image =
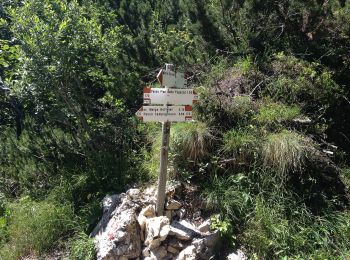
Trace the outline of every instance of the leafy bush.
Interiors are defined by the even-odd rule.
[[[59,206],[52,203],[44,201],[40,202],[35,202],[27,198],[23,198],[17,203],[9,204],[9,213],[7,217],[7,229],[9,236],[9,241],[0,252],[5,255],[10,248],[15,258],[29,254],[40,254],[56,247],[61,239],[72,231],[76,225],[73,221],[72,207],[63,205]]]
[[[277,53],[271,63],[271,69],[273,72],[273,76],[269,79],[267,84],[263,91],[264,94],[273,98],[273,100],[290,104],[298,104],[302,107],[303,111],[310,115],[315,114],[314,116],[322,116],[327,108],[333,105],[335,105],[341,94],[341,90],[339,86],[332,78],[332,73],[316,63],[309,63],[293,56],[289,56],[283,53]]]

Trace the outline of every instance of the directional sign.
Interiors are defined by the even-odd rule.
[[[179,122],[192,121],[192,106],[143,106],[138,110],[136,114],[141,121],[145,122]]]
[[[184,73],[178,72],[175,73],[174,71],[167,69],[161,69],[158,74],[157,77],[162,86],[164,86],[170,88],[186,88],[187,86],[187,79],[185,79],[185,77]]]
[[[191,105],[195,103],[198,99],[198,96],[196,92],[192,89],[187,89],[165,88],[155,88],[145,87],[144,90],[144,104],[152,104],[175,105]]]

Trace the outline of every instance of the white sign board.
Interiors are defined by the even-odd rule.
[[[148,87],[144,88],[144,104],[152,104],[175,105],[191,105],[195,103],[198,99],[198,96],[196,92],[192,89],[187,89],[165,88],[151,88]]]
[[[179,122],[192,121],[192,107],[190,106],[144,106],[136,112],[137,117],[144,122],[164,122],[168,121],[171,122]]]
[[[157,77],[162,86],[164,86],[170,88],[186,88],[187,86],[187,81],[185,78],[185,77],[184,73],[179,72],[175,73],[174,71],[169,70],[165,70],[161,69],[158,74]]]

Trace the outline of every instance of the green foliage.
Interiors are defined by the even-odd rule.
[[[71,232],[76,224],[72,221],[73,217],[72,207],[64,205],[59,206],[49,202],[44,201],[40,202],[35,202],[24,196],[18,203],[9,204],[9,212],[7,216],[8,222],[7,230],[9,237],[8,243],[4,245],[0,252],[6,256],[8,250],[11,249],[11,254],[16,258],[28,254],[33,253],[38,255],[53,248],[58,245],[61,238]]]
[[[331,214],[320,217],[314,217],[301,204],[292,209],[285,208],[280,204],[270,205],[263,200],[257,200],[254,217],[248,222],[247,229],[244,233],[244,239],[245,243],[250,245],[250,250],[253,250],[258,258],[262,258],[297,259],[343,259],[349,257],[349,250],[348,245],[350,237],[349,234],[349,218],[348,213]]]
[[[96,255],[95,250],[93,239],[84,233],[79,233],[74,236],[74,237],[70,242],[70,247],[69,245],[70,251],[70,256],[69,254],[70,259],[77,260],[92,260],[96,259]]]
[[[226,1],[177,1],[123,0],[119,1],[69,0],[19,1],[3,0],[0,4],[0,76],[4,82],[0,83],[0,191],[6,198],[0,197],[0,244],[3,243],[0,258],[13,259],[28,253],[39,254],[49,249],[48,242],[55,246],[61,237],[75,235],[69,245],[72,259],[93,259],[93,246],[86,234],[95,224],[100,212],[99,200],[108,192],[121,192],[126,184],[146,180],[157,175],[159,166],[160,124],[149,126],[135,122],[134,113],[141,103],[142,84],[154,84],[156,71],[167,61],[188,73],[190,86],[196,86],[201,98],[195,107],[199,122],[173,125],[171,131],[170,169],[185,180],[193,182],[199,179],[210,210],[222,214],[214,219],[215,228],[222,231],[230,244],[241,245],[250,250],[252,258],[275,259],[345,259],[349,257],[349,222],[344,184],[349,186],[348,170],[339,171],[332,159],[336,159],[344,169],[348,168],[350,113],[349,100],[350,64],[349,60],[350,4],[345,1],[276,1],[272,0]],[[345,154],[340,158],[323,155],[322,150],[332,147],[328,142],[339,146],[337,154]],[[311,119],[311,124],[297,121],[303,114]],[[27,194],[35,200],[11,201]],[[42,226],[38,224],[44,217],[54,220]],[[78,230],[71,228],[72,219],[78,219]],[[9,86],[10,93],[3,91]],[[19,237],[19,230],[25,233]]]
[[[240,130],[233,129],[225,133],[223,139],[223,151],[229,155],[233,156],[239,162],[247,162],[251,161],[256,157],[259,150],[259,147],[256,128],[255,130],[253,126],[245,128],[238,129]]]
[[[341,90],[338,84],[333,80],[331,72],[327,70],[317,63],[309,63],[291,56],[286,55],[283,53],[278,53],[274,58],[271,64],[271,69],[274,74],[269,80],[263,92],[271,97],[275,100],[284,102],[288,104],[298,104],[302,107],[303,111],[311,115],[318,116],[322,116],[329,107],[335,105],[341,94]]]
[[[292,171],[302,171],[304,165],[306,160],[310,155],[314,149],[312,140],[309,139],[297,133],[285,130],[279,133],[274,133],[269,135],[266,140],[263,144],[262,151],[262,155],[265,167],[271,167],[282,174],[285,174]]]
[[[228,217],[235,220],[234,225],[235,223],[234,229],[241,229],[240,223],[244,222],[244,220],[249,212],[252,200],[250,192],[246,189],[249,185],[249,179],[243,174],[236,174],[238,175],[224,176],[222,177],[215,175],[206,183],[203,195],[206,200],[207,205],[210,209],[219,211],[223,216]]]
[[[265,101],[259,108],[258,114],[256,115],[254,119],[260,124],[265,125],[273,125],[280,124],[284,122],[287,122],[291,121],[299,116],[300,116],[300,108],[296,106],[288,106],[281,103],[275,103],[267,101],[268,102]]]

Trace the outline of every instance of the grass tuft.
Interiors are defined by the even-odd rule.
[[[300,171],[313,148],[313,141],[295,132],[285,130],[278,133],[274,133],[267,136],[267,140],[263,143],[262,151],[263,161],[265,167],[271,167],[283,174],[292,171]]]
[[[182,160],[187,160],[193,162],[198,162],[202,160],[209,155],[210,149],[214,138],[209,127],[205,124],[201,122],[196,122],[192,123],[181,123],[173,125],[171,131],[171,142],[170,146],[174,153]]]

